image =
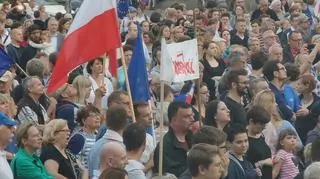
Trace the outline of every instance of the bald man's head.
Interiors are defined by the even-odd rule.
[[[124,145],[117,142],[107,142],[103,147],[100,156],[100,170],[102,171],[107,169],[111,167],[123,168],[126,166],[127,162],[127,156],[126,151]]]

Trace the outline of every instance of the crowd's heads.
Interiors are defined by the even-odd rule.
[[[255,97],[259,92],[264,90],[269,89],[269,86],[265,79],[261,78],[255,78],[257,79],[253,79],[250,83],[250,89],[251,95],[254,99]]]
[[[25,93],[26,94],[27,94],[39,97],[42,95],[43,95],[44,86],[43,85],[41,79],[38,78],[40,77],[34,76],[28,76],[30,77],[26,77],[23,82],[23,86]]]
[[[314,162],[312,163],[308,166],[304,172],[304,179],[318,179],[320,175],[320,169],[319,171],[320,166],[320,162]]]
[[[101,174],[99,178],[100,179],[116,179],[114,178],[120,179],[124,179],[128,178],[128,174],[126,170],[121,168],[109,168],[105,170],[101,173]]]
[[[86,101],[90,94],[92,84],[90,80],[87,76],[82,75],[78,75],[73,81],[72,84],[75,89],[76,89],[77,93],[77,99],[75,99],[75,103],[76,102],[80,104],[86,104]]]
[[[41,42],[40,35],[41,29],[38,25],[34,24],[30,26],[27,30],[29,39],[35,43],[39,43],[38,44]]]
[[[197,132],[192,136],[192,145],[197,145],[195,144],[204,143],[219,146],[225,147],[225,143],[227,139],[227,135],[222,131],[217,128],[211,126],[207,126],[205,125]]]
[[[128,161],[127,160],[127,156],[125,147],[121,144],[117,142],[109,142],[105,144],[104,143],[100,156],[100,168],[108,169],[109,168],[115,167],[120,168],[124,168],[126,165]]]
[[[180,129],[181,130],[185,130],[185,131],[191,126],[194,121],[194,115],[192,110],[191,105],[187,104],[184,102],[171,102],[168,108],[168,117],[171,127],[175,127]]]
[[[217,100],[212,100],[206,107],[206,111],[205,109],[206,114],[205,117],[205,121],[206,125],[208,125],[216,127],[220,127],[221,123],[222,124],[226,125],[230,120],[230,111],[223,101]]]
[[[203,176],[204,178],[219,179],[223,176],[225,169],[222,164],[221,153],[218,147],[213,145],[205,144],[201,143],[194,146],[190,151],[187,158],[188,165],[188,169],[189,169],[192,176],[194,177]]]
[[[144,151],[146,143],[146,128],[142,124],[136,123],[132,123],[134,124],[131,124],[124,130],[123,135],[123,143],[125,144],[127,152],[136,152],[140,151],[142,155],[143,150]]]
[[[107,117],[106,121],[107,127],[111,129],[111,130],[118,131],[123,131],[127,123],[127,115],[126,111],[123,107],[119,106],[114,106],[116,107],[110,107],[107,111]]]
[[[297,83],[296,87],[296,91],[301,94],[306,93],[311,93],[316,87],[316,83],[317,83],[314,77],[310,74],[306,74],[301,76],[300,77]]]
[[[270,120],[270,115],[263,107],[259,106],[254,106],[248,111],[247,116],[248,123],[249,125],[251,130],[254,134],[258,134],[262,132],[262,131],[265,127],[265,126]]]
[[[1,132],[0,139],[0,143],[2,148],[1,149],[1,150],[5,150],[6,146],[12,142],[13,131],[13,127],[17,125],[17,122],[16,122],[11,119],[6,115],[4,113],[0,112],[0,134]]]
[[[134,108],[134,112],[136,119],[137,122],[145,126],[146,127],[152,127],[152,119],[153,121],[152,115],[152,111],[148,103],[142,102],[135,102],[133,106]]]
[[[64,99],[68,99],[72,100],[73,99],[77,96],[78,92],[76,88],[72,85],[67,83],[63,85],[55,92],[55,96],[57,100]]]
[[[280,44],[274,43],[276,44],[271,45],[268,51],[269,60],[275,60],[279,62],[282,62],[283,60],[283,49]]]
[[[251,57],[251,65],[253,70],[258,70],[262,69],[262,68],[266,61],[268,61],[268,59],[267,54],[266,56],[263,52],[259,51],[257,52],[252,54]]]
[[[247,89],[249,84],[249,80],[247,75],[248,73],[246,69],[239,69],[237,70],[231,70],[228,75],[227,78],[227,84],[229,91],[235,91],[239,94],[238,95],[242,96],[248,92]]]
[[[44,77],[45,67],[43,63],[40,59],[34,58],[30,60],[27,63],[26,67],[26,71],[29,76],[36,76],[40,78],[41,80]]]
[[[99,109],[96,107],[90,104],[80,109],[80,111],[78,111],[77,118],[76,120],[80,125],[81,126],[85,128],[94,129],[98,129],[100,125],[102,116]]]
[[[286,69],[284,65],[277,61],[268,60],[264,65],[263,70],[264,77],[270,82],[276,79],[282,81],[287,79],[287,73]]]
[[[269,115],[272,116],[277,115],[277,109],[276,102],[274,94],[271,90],[267,89],[269,90],[264,90],[259,92],[255,97],[253,103],[253,105],[261,106],[262,107],[267,111],[268,111]]]
[[[284,150],[288,150],[288,149],[292,151],[296,148],[297,139],[297,135],[295,131],[292,129],[284,129],[286,130],[282,130],[279,135],[277,147],[277,150],[283,149]]]
[[[227,139],[231,144],[231,151],[240,156],[244,156],[248,149],[249,145],[247,132],[246,127],[240,124],[234,124],[229,130]]]
[[[37,128],[32,124],[30,123],[23,123],[25,124],[20,124],[18,128],[16,133],[17,139],[17,143],[18,147],[31,149],[31,150],[35,151],[41,148],[42,144],[42,138],[41,134]]]
[[[62,119],[53,119],[55,120],[51,120],[47,125],[46,123],[43,133],[43,143],[46,145],[55,144],[60,143],[58,144],[66,148],[70,134],[70,131],[67,124],[67,121]]]
[[[300,75],[300,71],[299,66],[293,63],[286,63],[285,66],[285,70],[286,68],[288,80],[293,81],[297,81]]]
[[[103,71],[103,58],[99,58],[101,57],[97,58],[89,62],[86,67],[87,72],[92,75],[93,73],[96,74],[101,74]]]
[[[121,91],[114,91],[109,95],[108,100],[108,107],[120,106],[124,108],[128,117],[132,117],[132,111],[130,105],[130,99],[127,92]]]

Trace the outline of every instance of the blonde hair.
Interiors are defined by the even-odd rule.
[[[56,140],[55,135],[58,130],[62,130],[67,124],[67,121],[62,119],[53,119],[55,120],[51,120],[47,125],[46,123],[43,133],[43,144],[47,145],[49,144],[53,144],[55,141]]]
[[[73,81],[72,85],[76,88],[78,93],[78,97],[76,101],[76,103],[83,104],[81,105],[86,105],[86,100],[88,96],[86,96],[87,92],[86,93],[85,89],[92,86],[90,79],[86,76],[82,75],[78,75]]]
[[[307,163],[307,164],[312,162],[312,154],[311,156],[312,148],[312,143],[310,143],[306,145],[304,149],[303,154],[305,159],[305,163]]]
[[[267,89],[269,90],[264,90],[259,92],[254,99],[253,105],[255,106],[256,105],[263,107],[269,114],[269,115],[273,117],[280,118],[280,117],[279,113],[275,113],[274,108],[274,104],[275,106],[276,101],[274,93],[271,90]]]
[[[6,94],[0,93],[0,103],[5,102],[9,103],[10,99],[9,96],[10,98],[10,96]]]

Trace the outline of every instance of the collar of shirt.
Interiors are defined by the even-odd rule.
[[[103,138],[108,139],[115,140],[113,141],[118,141],[122,143],[123,143],[123,137],[117,132],[110,129],[107,129],[107,130],[104,136],[103,137]]]

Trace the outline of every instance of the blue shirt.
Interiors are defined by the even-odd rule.
[[[291,85],[292,84],[285,84],[284,87],[284,97],[286,101],[288,106],[292,109],[293,112],[297,112],[301,106],[301,102],[299,97],[295,90]]]
[[[271,90],[274,94],[276,99],[276,103],[277,103],[281,113],[285,120],[290,121],[291,123],[292,119],[291,121],[293,114],[292,108],[291,110],[289,106],[288,106],[283,93],[285,92],[283,91],[278,90],[276,86],[275,86],[271,83],[270,82],[269,86]]]

